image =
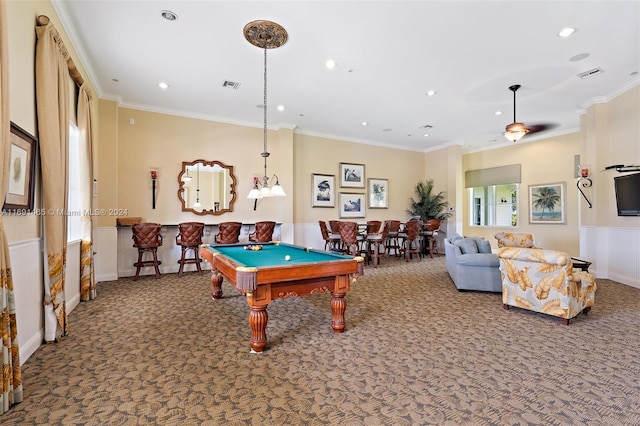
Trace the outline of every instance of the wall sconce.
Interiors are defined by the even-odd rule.
[[[152,208],[155,209],[156,207],[156,180],[158,176],[156,170],[151,170],[150,175],[151,175],[152,183]]]
[[[587,203],[589,208],[592,208],[592,204],[587,197],[581,188],[590,188],[592,185],[592,181],[589,177],[589,168],[578,165],[580,176],[577,182],[577,187],[579,191]]]

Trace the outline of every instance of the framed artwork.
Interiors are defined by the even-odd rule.
[[[529,222],[533,224],[562,224],[566,223],[566,210],[565,205],[566,183],[551,183],[553,184],[533,185],[529,185]]]
[[[339,193],[340,218],[365,218],[365,194],[359,193]]]
[[[335,175],[316,174],[312,174],[312,207],[328,207],[332,208],[335,207]]]
[[[34,206],[35,165],[37,144],[35,137],[31,135],[11,121],[10,138],[10,145],[9,183],[7,193],[4,201],[3,210],[8,211],[32,211]]]
[[[340,163],[340,187],[357,188],[365,188],[365,165],[361,164],[345,163]]]
[[[384,179],[370,178],[368,181],[369,208],[388,208],[388,179]]]

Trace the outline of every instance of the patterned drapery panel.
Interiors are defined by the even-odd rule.
[[[80,161],[85,165],[81,169],[81,178],[85,183],[82,187],[81,206],[84,212],[93,211],[92,198],[93,185],[92,154],[93,132],[91,105],[91,93],[84,83],[80,90],[78,102],[78,122],[80,149]],[[81,267],[81,275],[80,279],[81,285],[81,300],[85,301],[92,300],[97,296],[97,289],[95,279],[93,245],[93,215],[85,214],[82,218]]]
[[[9,247],[3,224],[2,215],[0,215],[0,415],[8,411],[12,405],[23,401],[23,389],[17,337],[18,329],[16,319],[16,310]],[[0,4],[0,171],[0,199],[4,201],[9,183],[10,141],[10,129],[8,85],[8,52],[7,29],[5,4],[3,0]]]
[[[37,36],[35,70],[37,115],[42,177],[43,208],[57,212],[67,211],[68,171],[69,101],[69,73],[67,63],[68,54],[58,33],[51,23],[35,27]],[[65,300],[65,276],[67,229],[67,218],[64,214],[54,215],[44,215],[44,232],[46,249],[45,264],[44,297],[44,341],[49,342],[57,341],[61,335],[67,335],[67,316]]]

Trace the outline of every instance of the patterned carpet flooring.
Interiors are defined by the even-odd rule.
[[[640,290],[608,280],[599,280],[594,309],[587,315],[579,315],[566,327],[559,319],[514,308],[504,311],[500,293],[458,292],[445,270],[444,256],[407,262],[385,258],[379,268],[369,267],[347,295],[346,332],[333,334],[328,293],[276,301],[268,305],[267,350],[260,354],[249,353],[248,307],[243,297],[225,281],[223,300],[211,300],[208,274],[165,275],[159,280],[149,277],[98,283],[98,299],[78,305],[70,315],[70,334],[56,344],[42,346],[23,365],[24,401],[0,417],[1,425],[501,425],[640,425]]]

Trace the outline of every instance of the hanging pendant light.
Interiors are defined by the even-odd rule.
[[[283,45],[287,40],[288,35],[285,29],[278,24],[270,21],[260,20],[249,22],[244,28],[244,33],[245,39],[255,46],[264,49],[264,86],[263,95],[264,99],[263,110],[263,151],[261,155],[264,159],[264,174],[262,178],[254,178],[254,185],[246,198],[256,199],[273,196],[284,196],[286,195],[275,174],[270,178],[267,172],[267,159],[270,154],[267,149],[267,49],[277,48]],[[270,189],[269,185],[275,178],[275,183]]]
[[[185,174],[182,178],[182,180],[186,182],[190,182],[192,179],[192,178],[189,174],[189,169],[187,165],[186,167],[186,172]]]

